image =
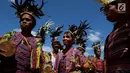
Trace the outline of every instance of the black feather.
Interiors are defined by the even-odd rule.
[[[50,33],[51,31],[51,33],[50,37],[54,39],[55,37],[60,36],[60,34],[64,31],[61,31],[63,27],[63,24],[62,26],[58,26],[56,30],[51,29]]]
[[[42,6],[41,4],[40,8],[38,8],[38,4],[33,3],[36,1],[32,0],[25,0],[23,3],[22,0],[20,0],[20,4],[19,5],[18,0],[15,0],[14,4],[12,1],[11,4],[12,4],[11,7],[15,8],[17,11],[16,12],[19,17],[21,15],[19,14],[25,11],[32,12],[36,17],[40,18],[40,16],[44,16],[45,15],[42,11],[41,8],[43,7],[44,3],[44,1],[42,0]]]
[[[95,51],[98,51],[96,50],[101,49],[101,41],[100,40],[98,41],[93,43],[92,46]]]
[[[88,31],[90,28],[89,24],[85,22],[87,22],[87,20],[85,21],[80,21],[80,24],[78,28],[77,26],[77,30],[75,34],[76,34],[76,44],[82,46],[85,50],[87,39],[88,41],[87,37]]]

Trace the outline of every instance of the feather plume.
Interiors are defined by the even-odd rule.
[[[53,39],[58,36],[60,36],[60,35],[63,31],[60,30],[63,28],[63,25],[61,26],[56,27],[56,30],[51,29],[50,33],[51,32],[50,38],[51,36]]]
[[[43,0],[42,0],[41,4],[42,2],[41,6],[38,7],[38,4],[35,4],[35,0],[25,0],[24,2],[21,0],[20,0],[20,4],[18,0],[14,0],[14,2],[11,2],[11,7],[12,7],[18,11],[14,12],[19,16],[22,14],[20,13],[27,12],[32,12],[36,17],[40,18],[40,16],[44,16],[45,15],[42,11],[41,9],[45,3],[44,2]]]
[[[86,46],[87,36],[88,33],[87,32],[90,28],[91,30],[89,23],[85,23],[87,22],[87,20],[85,21],[81,21],[81,22],[78,28],[77,27],[76,36],[76,44],[79,46],[83,47],[85,49]]]
[[[47,21],[44,25],[39,28],[37,32],[38,32],[37,35],[38,38],[39,36],[42,37],[42,41],[44,44],[45,40],[45,36],[48,35],[48,34],[51,30],[50,26],[51,27],[52,24],[53,26],[54,22],[49,20],[50,21]]]
[[[101,41],[100,40],[98,41],[93,43],[92,46],[95,51],[101,49]]]

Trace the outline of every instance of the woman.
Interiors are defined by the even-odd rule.
[[[130,48],[129,44],[130,38],[129,36],[130,30],[129,31],[130,27],[129,25],[130,23],[129,10],[129,0],[109,0],[106,2],[102,2],[104,1],[100,2],[103,4],[102,10],[104,13],[108,21],[113,22],[114,22],[114,26],[112,32],[107,36],[105,44],[104,53],[104,61],[106,65],[106,70],[104,70],[108,73],[129,73],[130,71],[130,65],[129,61],[130,61],[129,55],[130,57],[130,52],[129,48]],[[123,13],[121,10],[118,9],[122,6],[118,3],[123,3],[126,8],[124,6],[123,10],[124,9]],[[124,3],[127,2],[128,2],[128,3]]]
[[[63,27],[64,26],[59,26],[55,29],[57,30],[51,30],[51,35],[50,36],[52,39],[52,52],[49,53],[51,58],[51,63],[53,67],[54,70],[55,60],[56,62],[56,57],[58,53],[59,52],[63,50],[63,46],[62,45],[58,39],[58,35],[59,37],[62,32],[61,30]]]
[[[57,73],[71,73],[77,71],[79,69],[78,65],[82,64],[80,62],[80,58],[81,52],[78,50],[73,48],[73,44],[75,43],[75,36],[78,34],[75,32],[79,31],[77,30],[77,26],[73,25],[70,26],[68,31],[64,32],[63,41],[63,45],[64,43],[65,49],[64,48],[63,52],[58,53],[56,60],[55,69]],[[78,72],[80,72],[79,70]]]
[[[43,1],[41,7],[38,8],[37,4],[36,6],[33,0],[26,0],[26,1],[22,3],[22,0],[19,5],[18,1],[19,2],[20,1],[15,0],[15,2],[12,2],[12,7],[16,9],[17,10],[16,14],[17,12],[18,17],[20,17],[20,24],[21,32],[14,32],[16,31],[10,32],[8,33],[3,36],[1,40],[7,41],[11,41],[11,42],[16,49],[14,50],[16,50],[14,54],[12,54],[16,57],[14,58],[16,61],[16,68],[14,72],[14,68],[12,72],[12,69],[13,67],[8,70],[9,69],[6,69],[10,67],[1,67],[0,69],[0,73],[36,73],[40,72],[40,67],[41,65],[47,63],[45,62],[46,58],[42,59],[42,56],[41,58],[43,52],[41,51],[42,46],[42,42],[34,36],[31,33],[32,29],[35,27],[36,23],[36,19],[35,17],[43,16],[44,14],[41,10],[41,9],[43,5]],[[8,63],[9,64],[8,66],[12,65]]]
[[[95,68],[95,73],[103,73],[104,71],[104,61],[100,58],[101,52],[101,41],[99,41],[95,43],[94,42],[92,46],[94,50],[95,57],[93,58],[92,59],[93,64],[94,62]]]

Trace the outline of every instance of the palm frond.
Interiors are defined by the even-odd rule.
[[[50,21],[47,21],[44,25],[39,28],[37,32],[37,36],[40,36],[42,38],[43,44],[45,41],[46,34],[47,36],[48,34],[51,30],[50,26],[51,27],[52,24],[53,26],[54,22],[49,20]]]

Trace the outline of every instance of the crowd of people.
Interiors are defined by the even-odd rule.
[[[21,32],[12,31],[7,33],[0,37],[0,73],[130,73],[130,65],[129,60],[130,62],[129,56],[130,58],[129,42],[130,38],[129,19],[129,6],[130,0],[99,0],[102,5],[102,6],[100,10],[104,13],[108,21],[113,22],[115,23],[112,31],[108,36],[105,41],[104,54],[104,59],[101,59],[101,40],[97,41],[92,44],[93,51],[95,55],[94,57],[90,56],[85,56],[84,54],[86,51],[86,47],[88,31],[90,29],[90,25],[85,21],[81,21],[79,25],[69,25],[69,29],[65,31],[62,38],[63,44],[59,41],[58,36],[63,32],[62,30],[63,26],[58,26],[55,30],[50,28],[49,25],[42,26],[39,30],[37,35],[33,36],[31,33],[36,24],[36,17],[40,18],[40,17],[45,15],[45,13],[41,10],[44,4],[44,0],[41,0],[41,6],[38,7],[34,0],[25,0],[24,2],[21,0],[20,1],[16,0],[15,1],[11,3],[11,6],[16,9],[16,13],[20,20],[20,24]],[[47,52],[42,50],[42,46],[44,46],[45,40],[46,35],[50,35],[52,39],[50,43],[52,46],[52,52]],[[120,10],[120,5],[127,7],[123,10]],[[76,45],[75,49],[72,45]],[[46,34],[48,32],[51,34]]]

